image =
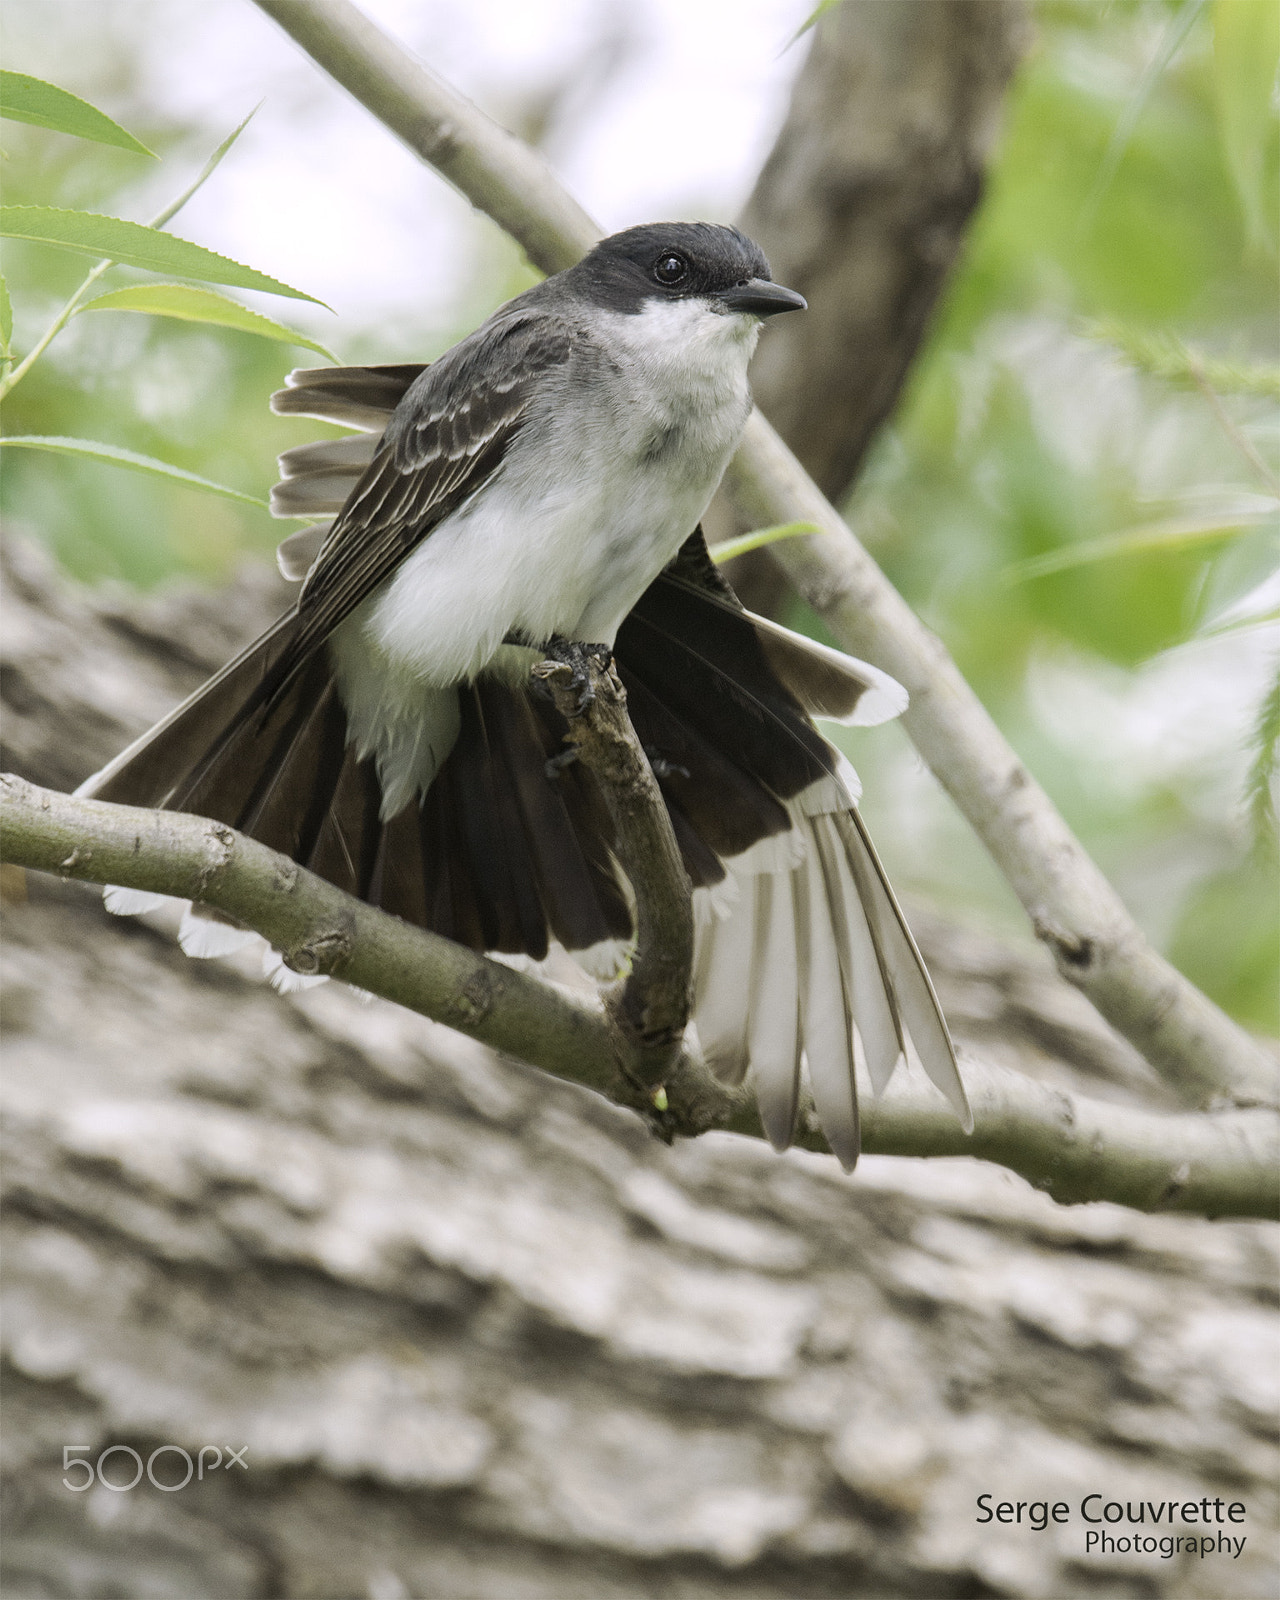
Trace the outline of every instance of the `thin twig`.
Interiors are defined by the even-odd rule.
[[[102,882],[200,900],[227,913],[267,938],[297,971],[332,974],[643,1113],[659,1136],[693,1136],[716,1127],[763,1138],[751,1093],[717,1085],[698,1058],[683,1050],[665,1076],[666,1111],[615,1069],[617,1034],[602,1006],[486,958],[353,899],[288,859],[218,823],[180,813],[151,811],[62,795],[11,776],[0,776],[0,848],[9,862],[83,881]],[[1175,1116],[1087,1100],[965,1056],[963,1066],[976,1124],[972,1135],[965,1134],[941,1098],[928,1084],[901,1083],[865,1112],[863,1144],[868,1152],[916,1156],[975,1155],[1006,1166],[1064,1203],[1109,1200],[1139,1209],[1216,1216],[1274,1216],[1280,1152],[1280,1119],[1267,1110]],[[812,1150],[826,1149],[810,1109],[805,1110],[796,1142]]]
[[[600,238],[602,231],[564,188],[540,153],[501,127],[379,29],[346,0],[257,0],[257,4],[316,62],[410,148],[521,245],[533,263],[549,274],[570,266]]]
[[[770,553],[844,646],[895,673],[913,694],[905,726],[923,756],[1005,873],[1061,971],[1189,1103],[1205,1104],[1222,1093],[1244,1104],[1275,1102],[1275,1067],[1260,1045],[1151,948],[1126,908],[1003,737],[936,637],[920,623],[768,424],[755,413],[729,478],[750,516],[760,523],[816,522],[823,534],[769,546]],[[539,157],[410,57],[346,0],[257,0],[258,5],[410,147],[512,235],[535,265],[551,273],[575,261],[600,233]]]
[[[583,696],[569,666],[550,660],[533,667],[534,680],[544,684],[570,728],[571,754],[596,776],[615,827],[618,859],[634,894],[635,948],[627,973],[601,995],[607,1013],[627,1043],[622,1069],[645,1089],[664,1095],[667,1072],[680,1053],[689,1016],[693,942],[692,892],[661,792],[628,718],[625,691],[612,664],[587,660],[588,693]]]
[[[1195,353],[1187,351],[1188,369],[1194,382],[1213,410],[1227,438],[1275,496],[1280,497],[1280,478],[1269,466],[1227,408],[1217,390],[1210,381],[1203,364]]]

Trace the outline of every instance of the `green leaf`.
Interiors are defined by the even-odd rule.
[[[1238,616],[1232,620],[1205,627],[1197,633],[1196,638],[1214,638],[1229,634],[1234,634],[1269,626],[1280,620],[1280,605],[1266,610],[1261,610],[1254,614]]]
[[[1258,709],[1252,736],[1253,755],[1246,783],[1246,798],[1257,841],[1267,843],[1274,853],[1277,844],[1275,816],[1272,793],[1280,763],[1280,662],[1275,677]]]
[[[764,528],[720,543],[710,548],[709,553],[714,561],[721,564],[769,544],[785,539],[816,533],[821,531],[816,525],[808,522],[795,522]]]
[[[187,487],[200,489],[243,503],[266,508],[268,503],[260,498],[212,481],[157,459],[120,447],[96,441],[55,436],[17,435],[0,438],[0,445],[43,450],[82,457],[127,468],[176,482]]]
[[[1266,157],[1274,119],[1271,102],[1280,60],[1280,9],[1273,0],[1215,0],[1213,15],[1214,37],[1214,86],[1220,134],[1226,161],[1254,245],[1275,247],[1268,215],[1270,199]]]
[[[823,16],[841,2],[841,0],[819,0],[819,3],[787,42],[787,50],[793,45],[807,32],[814,28]]]
[[[154,153],[99,109],[75,95],[50,83],[19,72],[0,70],[0,116],[153,157]]]
[[[117,310],[137,312],[220,326],[256,334],[266,338],[311,349],[331,360],[337,359],[326,347],[301,333],[247,308],[214,290],[194,288],[188,285],[159,283],[133,286],[109,292],[77,308],[77,314],[98,310]]]
[[[12,305],[4,277],[0,273],[0,354],[7,358],[10,354],[13,325]]]
[[[324,304],[312,296],[210,250],[176,236],[139,223],[86,212],[27,205],[0,206],[0,235],[42,243],[149,270]]]
[[[1125,530],[1102,538],[1089,540],[1018,563],[1005,569],[1000,578],[1006,586],[1095,562],[1136,554],[1174,550],[1222,541],[1257,525],[1277,509],[1277,503],[1269,503],[1257,509],[1226,510],[1214,516],[1167,520]]]
[[[1093,184],[1082,210],[1081,225],[1087,228],[1091,223],[1101,199],[1110,185],[1132,139],[1136,128],[1159,80],[1180,50],[1204,5],[1206,0],[1184,0],[1181,8],[1169,19],[1155,53],[1149,61],[1133,93],[1126,103],[1114,129]]]
[[[150,221],[149,226],[155,229],[163,228],[188,202],[210,178],[260,108],[261,101],[219,145],[193,182],[172,202]]]

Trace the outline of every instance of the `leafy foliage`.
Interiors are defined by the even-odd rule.
[[[949,645],[1003,727],[1158,943],[1197,982],[1247,1023],[1277,1028],[1276,862],[1265,846],[1276,760],[1278,578],[1272,423],[1280,382],[1274,315],[1280,146],[1267,71],[1269,0],[1037,0],[1038,45],[1015,85],[988,190],[959,272],[901,405],[848,509],[860,535]],[[9,401],[12,431],[77,438],[108,432],[116,445],[198,476],[262,493],[279,450],[315,437],[323,425],[267,415],[264,401],[288,368],[279,332],[192,318],[224,297],[206,286],[157,284],[117,265],[108,294],[80,300],[48,358],[36,363]],[[73,572],[150,583],[178,570],[220,576],[246,551],[269,552],[281,530],[261,509],[137,471],[115,473],[105,494],[100,464],[13,451],[3,489],[13,518],[46,537]],[[1025,924],[1007,889],[927,778],[901,732],[889,727],[863,734],[849,750],[867,780],[865,808],[897,878],[1020,931]],[[8,202],[105,213],[119,208],[140,157],[14,126]],[[32,315],[82,287],[74,254],[15,240],[7,252],[23,349],[30,348]],[[418,329],[356,329],[347,317],[342,336],[351,359],[406,360],[432,352]],[[455,333],[529,281],[512,252],[494,253]],[[207,131],[162,124],[137,130],[166,158]],[[135,299],[183,289],[164,315]]]
[[[181,284],[162,283],[139,285],[112,291],[94,298],[78,308],[80,312],[104,310],[125,310],[170,317],[182,321],[202,323],[255,333],[269,339],[313,350],[331,360],[337,360],[326,347],[294,330],[244,306],[215,291]]]
[[[0,236],[100,258],[17,365],[11,353],[12,309],[6,285],[0,298],[5,374],[0,380],[0,395],[8,395],[29,372],[74,316],[85,310],[129,310],[232,328],[326,352],[322,346],[215,292],[178,284],[143,285],[113,291],[85,303],[88,292],[110,267],[121,264],[312,301],[314,297],[222,255],[161,230],[210,176],[246,125],[247,118],[219,146],[194,182],[148,225],[78,209],[26,204],[0,206]],[[0,73],[0,115],[148,155],[153,153],[98,109],[51,84],[21,73]],[[12,448],[42,450],[127,468],[229,499],[265,508],[267,501],[149,455],[100,441],[21,430],[0,441]]]
[[[1277,1027],[1277,889],[1274,862],[1255,846],[1270,809],[1270,706],[1280,649],[1273,618],[1279,596],[1274,404],[1280,396],[1274,208],[1280,152],[1260,14],[1268,5],[1052,0],[1037,7],[1038,47],[1014,86],[998,159],[960,271],[902,406],[854,496],[849,514],[892,576],[944,637],[1004,727],[1155,937],[1191,976],[1246,1021]],[[942,861],[954,895],[1005,917],[1006,891],[935,801],[886,755],[865,786],[873,824],[878,794],[890,795],[882,828],[891,867],[909,882],[920,860]],[[903,816],[921,813],[900,849]],[[1256,40],[1242,51],[1236,30]]]
[[[251,268],[154,227],[91,213],[40,206],[0,206],[0,236],[32,241],[131,266],[306,300],[315,298]]]
[[[19,72],[0,70],[0,116],[149,156],[155,154],[101,110],[71,93],[45,81]]]
[[[11,448],[22,448],[75,456],[127,468],[210,492],[229,499],[265,508],[268,504],[265,499],[236,490],[137,452],[95,441],[57,436],[23,434],[6,438],[3,442]]]

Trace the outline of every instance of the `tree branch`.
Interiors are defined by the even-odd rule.
[[[602,231],[564,188],[543,156],[499,125],[380,30],[347,0],[254,0],[308,55],[416,154],[520,244],[532,262],[549,274],[572,265],[602,237]]]
[[[603,664],[588,662],[589,695],[581,697],[569,666],[547,660],[533,668],[534,680],[544,684],[570,725],[569,752],[596,775],[616,829],[618,858],[635,896],[636,948],[626,975],[601,993],[605,1012],[626,1042],[622,1057],[627,1074],[651,1092],[663,1086],[673,1063],[679,1058],[689,1015],[694,933],[690,885],[659,786],[638,742],[627,713],[625,691],[611,661]]]
[[[1276,1102],[1275,1069],[1264,1049],[1150,947],[1130,914],[1000,733],[939,642],[919,621],[759,413],[752,417],[730,479],[750,516],[771,524],[813,519],[824,533],[775,545],[769,550],[846,648],[867,656],[900,678],[914,697],[905,725],[918,748],[1009,879],[1060,970],[1187,1101],[1204,1105],[1223,1092],[1244,1104]],[[535,264],[550,273],[574,261],[600,234],[539,158],[422,67],[345,0],[255,0],[322,66],[403,140],[513,236]]]
[[[687,1049],[679,1054],[665,1080],[665,1110],[618,1066],[618,1037],[602,1006],[495,962],[353,899],[283,856],[221,824],[180,813],[152,811],[69,797],[5,774],[0,777],[0,851],[12,863],[88,882],[105,882],[202,901],[238,919],[270,941],[297,971],[330,973],[642,1113],[660,1137],[694,1136],[715,1127],[763,1138],[751,1091],[725,1089]],[[963,1064],[976,1130],[968,1137],[929,1084],[901,1083],[865,1112],[863,1146],[870,1154],[973,1155],[1007,1166],[1064,1203],[1110,1200],[1139,1209],[1217,1216],[1271,1217],[1276,1211],[1276,1172],[1280,1164],[1280,1119],[1267,1110],[1167,1116],[1054,1090],[967,1056]],[[803,1113],[796,1143],[817,1151],[826,1149],[810,1107]]]
[[[229,915],[266,938],[298,973],[332,975],[434,1019],[557,1076],[583,1085],[644,1113],[661,1136],[695,1135],[741,1111],[745,1096],[724,1090],[692,1053],[679,1052],[664,1081],[668,1110],[658,1113],[641,1071],[625,1058],[626,1037],[610,1024],[602,1004],[513,969],[356,900],[290,860],[225,825],[184,813],[155,811],[62,795],[11,775],[0,775],[0,847],[7,861],[87,882],[112,884],[199,901]]]

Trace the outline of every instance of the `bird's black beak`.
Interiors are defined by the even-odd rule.
[[[756,278],[736,285],[719,293],[717,297],[729,310],[753,314],[762,319],[782,312],[807,309],[807,302],[799,293],[765,279]]]

